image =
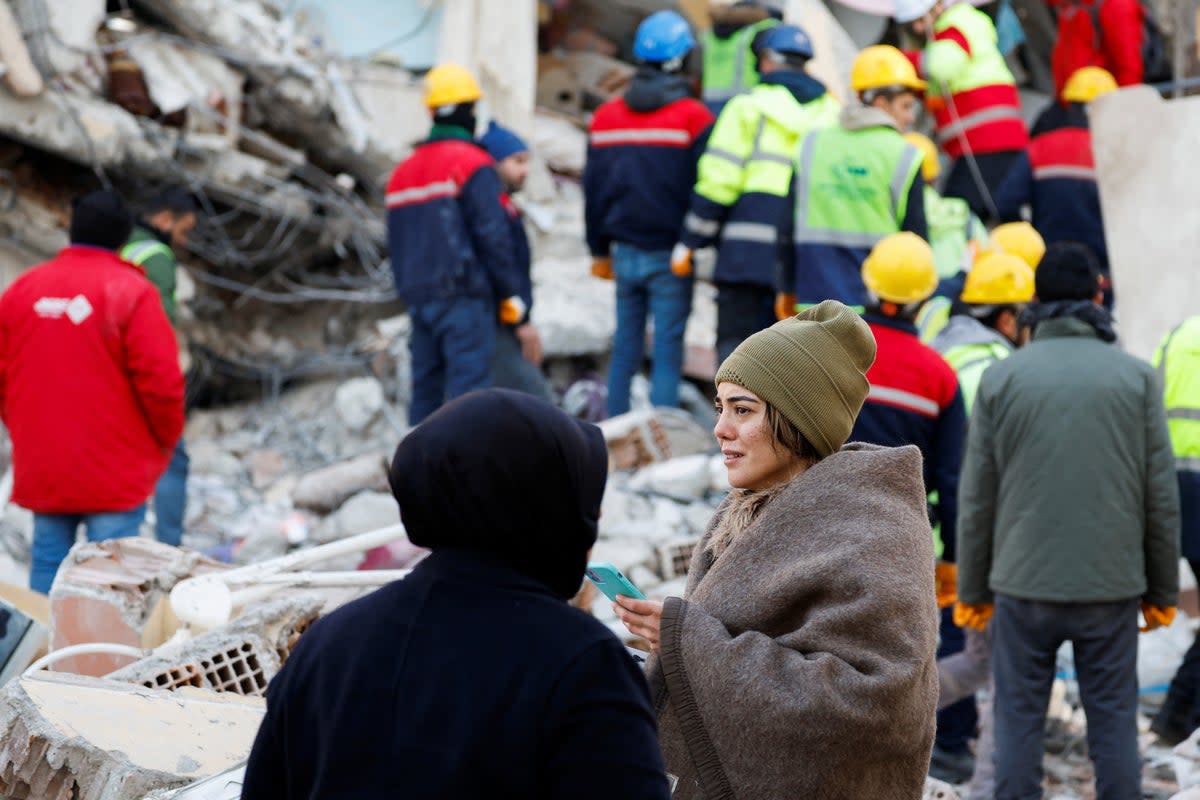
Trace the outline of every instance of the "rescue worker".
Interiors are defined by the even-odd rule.
[[[783,20],[782,10],[775,5],[754,0],[742,0],[731,4],[714,5],[710,12],[712,27],[704,34],[702,48],[703,63],[702,86],[702,99],[714,115],[719,113],[730,99],[748,91],[759,83],[759,54],[764,34]]]
[[[1180,498],[1182,555],[1187,561],[1194,575],[1200,580],[1200,316],[1193,316],[1168,332],[1154,355],[1153,362],[1164,383],[1167,420],[1174,456]],[[1163,706],[1150,727],[1166,743],[1173,745],[1185,740],[1200,724],[1200,635],[1186,653],[1171,683]]]
[[[479,142],[495,161],[497,170],[505,189],[499,200],[508,218],[519,294],[527,309],[526,319],[514,324],[498,323],[495,351],[492,364],[493,386],[523,392],[548,401],[553,398],[550,386],[542,370],[543,348],[539,333],[528,317],[533,305],[531,267],[531,249],[525,228],[524,215],[511,197],[523,188],[529,172],[529,149],[525,142],[514,132],[492,121]]]
[[[732,99],[721,112],[698,168],[698,176],[681,237],[672,254],[672,269],[680,276],[692,274],[692,251],[719,243],[713,281],[717,288],[717,348],[719,361],[723,361],[743,339],[775,322],[775,290],[782,243],[788,240],[780,231],[790,226],[789,196],[794,152],[801,137],[811,129],[834,124],[840,105],[819,81],[805,73],[805,66],[813,56],[812,42],[803,30],[787,24],[774,27],[765,38],[761,57],[763,81],[749,93]]]
[[[895,14],[898,23],[911,25],[917,35],[928,38],[924,51],[908,54],[930,86],[926,101],[936,123],[936,140],[953,161],[942,191],[943,195],[964,198],[980,218],[991,218],[994,202],[991,198],[1027,144],[1028,136],[1014,79],[997,45],[997,31],[989,15],[968,3],[951,0],[897,0]]]
[[[913,319],[920,305],[931,296],[938,282],[931,246],[911,232],[899,232],[879,241],[862,266],[862,278],[867,290],[865,317],[878,344],[877,358],[866,375],[871,387],[850,440],[895,447],[915,444],[923,454],[924,478],[935,529],[936,574],[939,585],[955,585],[955,529],[960,458],[965,438],[966,417],[962,396],[954,371],[938,353],[919,340]],[[969,777],[974,767],[967,741],[975,734],[976,714],[973,697],[939,711],[931,774],[956,783]],[[964,634],[953,622],[951,607],[943,608],[938,658],[963,650]]]
[[[433,121],[430,134],[393,173],[387,187],[389,253],[397,291],[409,308],[411,323],[412,400],[409,411],[409,424],[417,424],[447,400],[490,385],[497,320],[513,326],[526,320],[526,306],[517,293],[518,284],[507,215],[498,200],[504,190],[491,157],[475,142],[476,104],[483,95],[473,76],[463,67],[446,63],[427,73],[425,102]]]
[[[158,290],[168,320],[175,326],[178,321],[176,297],[177,265],[175,251],[184,247],[197,223],[199,207],[194,197],[181,186],[169,186],[159,191],[145,207],[143,215],[135,225],[128,242],[120,252],[121,258],[142,268],[147,277]],[[190,459],[182,435],[178,440],[166,469],[157,483],[153,497],[155,521],[155,536],[158,541],[175,546],[181,546],[185,515]],[[185,344],[176,329],[176,345],[179,352],[181,371],[186,375],[190,358]]]
[[[925,239],[927,231],[920,150],[908,143],[901,133],[912,125],[917,112],[918,96],[925,86],[901,51],[887,44],[865,48],[853,63],[850,82],[859,102],[841,109],[837,126],[810,131],[803,139],[794,166],[794,270],[785,270],[775,313],[782,320],[797,311],[831,298],[861,310],[867,300],[861,276],[862,264],[876,242],[903,229]]]
[[[684,355],[684,336],[693,296],[693,277],[673,274],[670,261],[672,245],[679,239],[691,187],[695,182],[697,163],[714,118],[701,102],[689,96],[687,80],[679,71],[696,42],[684,17],[673,11],[660,11],[643,20],[636,33],[635,54],[642,63],[624,95],[604,103],[593,115],[584,180],[586,237],[593,259],[593,275],[616,280],[617,323],[608,375],[607,410],[610,416],[629,412],[632,377],[640,370],[645,350],[647,316],[654,317],[650,400],[654,406],[678,407]]]
[[[1020,332],[1019,316],[1034,295],[1034,271],[1013,253],[985,252],[966,276],[964,288],[947,325],[931,343],[955,371],[968,416],[984,371],[993,364],[1009,356],[1015,350]],[[978,690],[987,688],[990,678],[991,656],[990,642],[984,633],[967,629],[964,649],[939,661],[939,709],[973,697]],[[974,750],[975,764],[969,798],[993,797],[994,779],[992,764],[993,718],[990,702],[979,709],[979,733]],[[956,580],[939,586],[938,603],[941,609],[951,608],[957,600],[956,576],[953,570],[943,569],[947,576]]]
[[[999,219],[1003,221],[1021,220],[1023,206],[1029,205],[1031,222],[1047,243],[1077,241],[1087,245],[1098,258],[1107,281],[1108,257],[1086,105],[1119,87],[1111,74],[1098,67],[1085,67],[1072,74],[1061,94],[1064,105],[1053,103],[1038,117],[1026,152],[1017,159],[995,196]],[[1111,307],[1111,292],[1106,284],[1106,305]]]

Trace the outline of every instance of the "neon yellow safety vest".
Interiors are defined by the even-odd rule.
[[[1154,355],[1153,362],[1162,377],[1169,430],[1176,461],[1176,468],[1180,471],[1200,472],[1200,315],[1186,320],[1167,334]]]
[[[974,241],[980,248],[987,245],[987,232],[985,226],[971,211],[966,201],[956,197],[943,197],[931,186],[926,185],[924,194],[925,210],[930,245],[934,252],[936,268],[940,279],[948,279],[970,269],[972,252],[968,245]]]
[[[1008,357],[1013,352],[1011,348],[999,342],[989,342],[961,345],[950,349],[941,355],[956,372],[968,416],[969,415],[984,371],[994,363]]]
[[[909,193],[921,167],[922,153],[893,128],[880,126],[849,130],[839,126],[812,131],[803,139],[795,165],[796,185],[795,243],[800,244],[819,244],[858,249],[870,249],[880,240],[898,231],[906,214]]]
[[[914,321],[921,341],[929,345],[948,324],[953,304],[952,299],[939,295],[935,295],[925,302],[919,310]]]
[[[703,51],[702,100],[711,105],[718,105],[750,90],[759,83],[760,77],[757,68],[757,60],[752,48],[754,40],[761,31],[767,30],[779,24],[774,18],[769,18],[739,30],[732,36],[721,38],[710,30],[703,37]]]
[[[783,198],[788,196],[792,175],[792,155],[801,136],[813,128],[834,124],[841,105],[828,94],[802,106],[784,86],[765,84],[729,102],[717,120],[705,151],[698,163],[695,191],[702,197],[725,207],[733,206],[744,194],[761,193]],[[777,242],[777,226],[771,219],[758,222],[730,222],[721,228],[722,241],[737,240]],[[684,224],[701,235],[713,235],[719,226],[716,221],[702,220],[689,213]]]

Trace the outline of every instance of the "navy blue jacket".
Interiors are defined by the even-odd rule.
[[[540,582],[479,555],[449,549],[432,553],[410,576],[343,607],[312,625],[267,689],[268,711],[250,757],[242,800],[327,800],[394,797],[410,800],[529,800],[533,798],[611,800],[605,777],[614,767],[624,776],[641,767],[642,785],[623,796],[666,800],[668,795],[649,695],[643,675],[617,639],[599,621],[568,605]]]
[[[397,291],[404,302],[414,304],[465,297],[489,299],[498,302],[516,294],[517,282],[509,220],[499,201],[504,191],[490,155],[468,139],[465,130],[461,136],[436,132],[395,169],[387,188],[389,252]]]
[[[510,237],[513,249],[514,271],[516,293],[525,303],[527,316],[533,305],[533,288],[531,270],[531,249],[524,221],[524,216],[508,194],[504,193],[501,198],[501,204],[508,218]]]
[[[956,557],[957,496],[960,467],[966,432],[966,410],[954,370],[937,352],[920,341],[915,326],[907,322],[868,313],[865,317],[877,342],[877,358],[866,375],[871,389],[854,426],[850,440],[888,446],[917,445],[923,454],[926,491],[939,493],[933,517],[939,524],[944,549],[942,560],[954,562]]]
[[[649,251],[670,250],[679,238],[696,174],[696,164],[703,153],[714,117],[702,103],[687,96],[686,80],[644,67],[635,76],[625,96],[607,101],[593,115],[584,180],[586,235],[590,251],[594,257],[607,257],[615,241]]]
[[[1031,222],[1048,244],[1061,241],[1077,241],[1088,244],[1107,269],[1108,259],[1088,121],[1085,108],[1077,103],[1065,108],[1054,102],[1037,120],[1026,151],[1022,153],[997,191],[994,199],[1002,222],[1021,220],[1021,207],[1027,203],[1033,209]]]

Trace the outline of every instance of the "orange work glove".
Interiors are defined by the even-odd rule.
[[[606,280],[614,280],[614,274],[611,257],[598,257],[592,259],[591,269],[591,273],[594,277]]]
[[[978,604],[966,604],[958,601],[954,606],[953,621],[959,627],[969,628],[981,632],[985,630],[994,612],[994,605],[990,603]]]
[[[788,319],[796,314],[795,307],[797,303],[796,295],[785,293],[777,293],[775,303],[775,315],[778,320]]]
[[[527,309],[523,300],[518,296],[514,295],[502,301],[499,306],[498,313],[499,319],[501,323],[509,325],[517,325],[524,319]]]
[[[957,567],[953,563],[938,561],[935,566],[935,583],[938,609],[944,609],[957,604]]]
[[[1142,602],[1140,606],[1143,617],[1145,621],[1145,625],[1139,627],[1140,631],[1144,633],[1160,627],[1168,627],[1173,621],[1177,610],[1175,606],[1157,606]]]
[[[671,255],[671,270],[676,276],[683,277],[687,277],[691,275],[692,271],[692,250],[682,244],[676,244],[673,249]]]
[[[930,95],[926,94],[925,103],[926,108],[930,114],[935,114],[943,112],[947,107],[947,102],[941,95]]]

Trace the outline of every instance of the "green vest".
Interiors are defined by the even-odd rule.
[[[965,2],[953,4],[938,17],[934,24],[935,34],[953,28],[961,32],[970,47],[970,56],[964,60],[961,48],[950,40],[934,41],[926,47],[922,60],[922,72],[931,80],[927,92],[937,95],[944,89],[954,94],[985,86],[1015,83],[1012,73],[997,45],[997,32],[994,24],[986,13]]]
[[[159,292],[166,314],[173,324],[176,320],[176,302],[174,297],[176,282],[175,270],[176,264],[174,253],[170,247],[140,227],[135,227],[131,240],[120,250],[120,257],[124,260],[140,267]]]
[[[924,197],[929,243],[934,252],[936,268],[940,279],[952,278],[963,271],[968,271],[971,265],[968,244],[973,241],[986,245],[987,232],[981,221],[972,213],[966,201],[955,197],[943,197],[931,186],[926,185]]]
[[[881,126],[850,130],[840,127],[813,130],[803,139],[796,162],[796,208],[795,241],[799,244],[820,244],[868,250],[886,236],[898,232],[907,210],[908,195],[921,167],[922,153],[893,128]]]
[[[1169,430],[1175,456],[1177,470],[1200,472],[1200,315],[1186,320],[1167,334],[1154,355],[1153,362],[1162,378]]]
[[[919,310],[914,321],[921,341],[929,345],[948,324],[953,304],[952,299],[941,295],[935,295],[925,302]]]
[[[1009,356],[1013,350],[999,342],[982,343],[962,345],[952,348],[942,355],[956,372],[967,413],[969,416],[983,374],[988,366]]]
[[[710,30],[704,35],[703,52],[702,98],[705,103],[721,104],[759,84],[760,77],[757,68],[757,59],[751,47],[758,33],[780,24],[776,19],[768,18],[738,31],[728,38],[720,38]]]

